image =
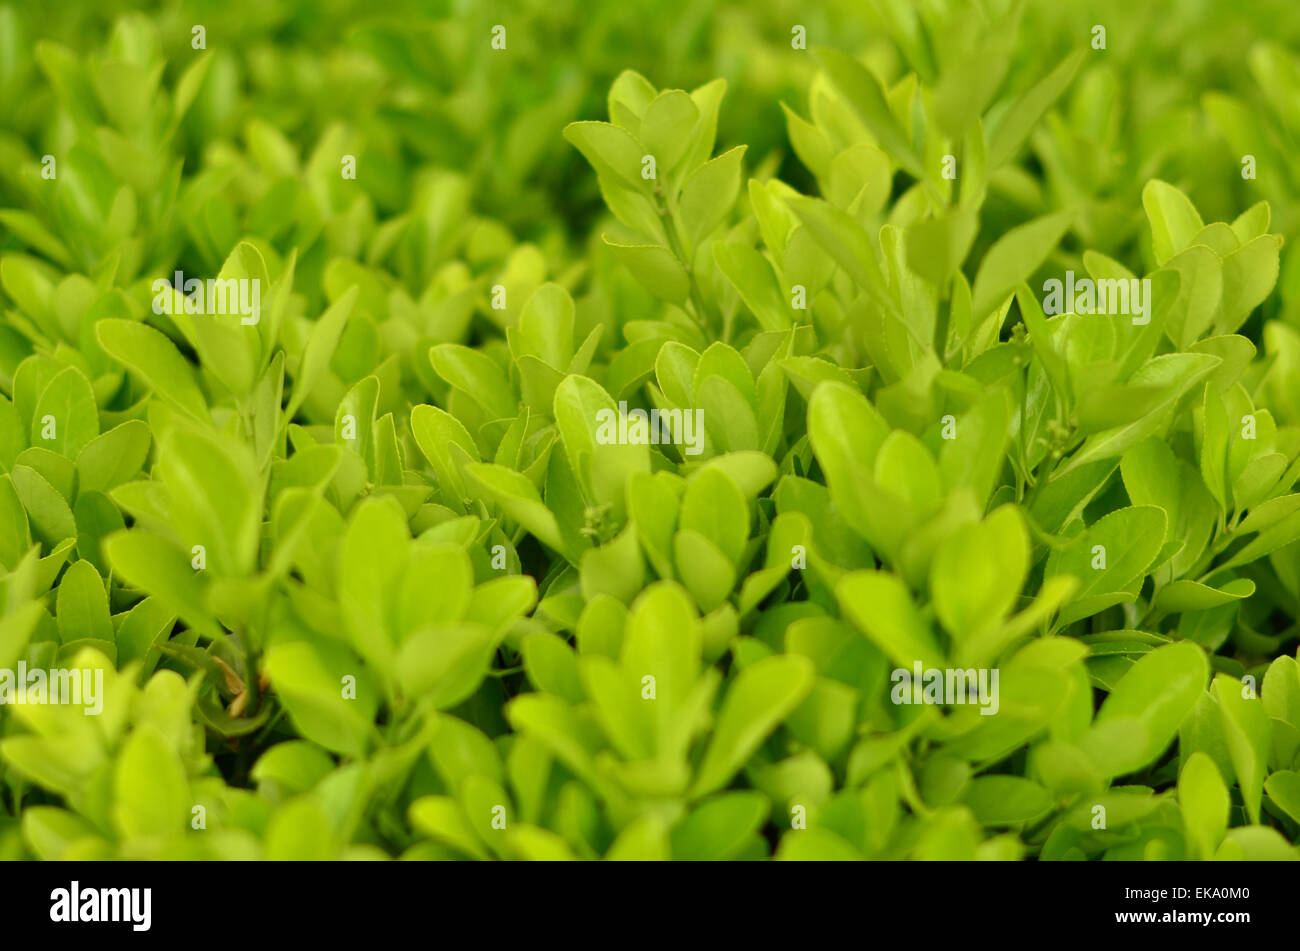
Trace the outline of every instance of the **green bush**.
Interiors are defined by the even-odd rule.
[[[1300,9],[1282,0],[1242,12],[1221,6],[875,0],[800,13],[786,3],[516,4],[293,5],[245,1],[120,13],[114,4],[0,10],[0,855],[7,858],[1300,859],[1300,262],[1288,243],[1299,231]]]

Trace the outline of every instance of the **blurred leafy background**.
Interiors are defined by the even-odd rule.
[[[550,635],[575,631],[587,600],[572,595],[580,527],[613,551],[616,527],[581,502],[558,540],[484,490],[462,500],[461,465],[438,454],[482,414],[465,396],[483,378],[427,348],[468,343],[507,369],[536,341],[506,341],[532,299],[538,326],[568,333],[556,370],[599,374],[614,398],[640,391],[666,338],[704,350],[719,328],[693,325],[629,272],[599,236],[613,225],[589,164],[561,133],[569,122],[606,117],[615,80],[634,69],[657,88],[692,90],[725,78],[715,151],[746,145],[746,175],[829,198],[857,165],[817,168],[816,134],[848,153],[868,133],[843,116],[813,46],[856,55],[892,93],[987,90],[988,128],[1106,26],[1106,50],[1086,52],[1067,90],[988,181],[969,258],[976,262],[1013,227],[1064,208],[1077,217],[1037,273],[1079,269],[1085,248],[1147,272],[1159,264],[1142,198],[1153,177],[1182,189],[1206,222],[1229,222],[1263,199],[1283,243],[1276,289],[1235,328],[1267,354],[1250,372],[1282,427],[1300,425],[1300,209],[1300,7],[1290,0],[1246,4],[944,0],[851,2],[391,3],[237,1],[0,5],[0,305],[0,385],[21,423],[2,460],[23,490],[4,556],[6,634],[37,658],[81,656],[72,595],[105,588],[118,669],[136,663],[119,714],[92,741],[78,723],[5,716],[8,856],[331,856],[768,855],[791,790],[819,789],[831,838],[785,839],[790,857],[859,854],[975,857],[1017,857],[1021,840],[969,833],[969,813],[944,812],[970,770],[946,751],[916,760],[921,792],[876,769],[914,739],[915,724],[855,743],[853,766],[804,705],[788,758],[767,750],[745,775],[751,788],[685,813],[676,773],[550,766],[556,701],[576,689]],[[102,539],[160,537],[210,513],[165,512],[132,486],[185,485],[184,457],[211,452],[237,475],[273,471],[268,495],[294,500],[262,514],[260,487],[248,489],[263,549],[279,550],[311,480],[327,482],[335,514],[302,530],[323,547],[347,524],[380,540],[430,532],[470,553],[437,565],[484,589],[491,543],[509,547],[512,575],[535,578],[539,591],[496,589],[510,638],[491,677],[438,694],[369,654],[386,713],[317,710],[306,670],[334,674],[356,662],[327,636],[276,642],[283,628],[336,626],[329,573],[286,546],[306,594],[234,543],[210,590],[151,590],[153,568],[132,574],[125,540],[104,557]],[[275,287],[264,339],[251,345],[157,322],[193,366],[167,398],[124,323],[145,317],[152,280],[174,271],[262,275]],[[65,444],[60,458],[28,442],[30,417],[65,366],[75,366],[93,388],[100,438],[125,426],[116,453],[148,422],[155,442],[128,473],[105,475]],[[1152,831],[1048,838],[1055,825],[1087,827],[1067,800],[1015,830],[1043,855],[1180,854],[1157,809]],[[1294,636],[1295,573],[1274,556],[1276,577],[1249,625],[1274,631],[1236,630],[1220,669],[1238,675]],[[485,425],[464,437],[490,463],[506,442],[521,473],[544,457],[549,402],[526,392],[518,429]],[[628,621],[628,633],[705,614],[704,668],[722,658],[718,606],[696,589],[686,606],[657,588]],[[872,369],[831,294],[818,311],[819,353],[863,383]],[[861,224],[915,223],[923,189],[891,162],[883,195]],[[501,851],[465,817],[504,797],[509,784],[529,829]],[[803,610],[787,604],[745,627],[734,649],[739,670]],[[365,462],[321,462],[346,407],[368,426]],[[796,412],[778,438],[783,473],[818,477]],[[193,800],[211,802],[225,832],[200,845],[173,835]],[[694,799],[722,785],[741,764],[695,746]],[[511,734],[501,709],[526,680],[504,657],[529,668],[531,730]],[[919,819],[896,837],[863,833],[846,854],[859,814],[886,828],[900,798]],[[295,621],[257,620],[250,604],[271,590],[294,607]],[[218,434],[194,435],[168,418],[194,408],[190,386]],[[778,505],[748,483],[732,470],[764,531]],[[504,369],[476,391],[489,403],[517,401]],[[1244,779],[1233,816],[1257,824],[1259,790]],[[272,703],[258,703],[262,646],[271,684],[304,741]],[[279,415],[285,373],[293,378],[292,412],[270,437],[260,414]],[[981,819],[1008,790],[993,783],[969,798]],[[927,148],[928,101],[916,96],[913,144]],[[130,777],[168,775],[162,807]],[[1277,855],[1274,840],[1245,837],[1233,845],[1245,854]],[[414,543],[393,572],[428,579]],[[409,525],[364,497],[398,497]],[[835,559],[848,568],[861,541],[839,539]],[[324,327],[335,336],[325,360],[308,349]],[[820,676],[818,701],[832,707],[844,698]],[[894,426],[908,414],[897,392],[885,399]],[[491,49],[493,25],[508,26],[507,53]],[[342,154],[357,156],[357,180],[339,177]],[[510,291],[504,313],[488,303],[494,284]],[[871,699],[854,725],[884,722]],[[791,49],[793,27],[806,28],[808,51]],[[743,196],[736,231],[755,231]],[[359,540],[347,559],[382,558]],[[419,445],[437,478],[417,477]],[[1257,157],[1257,178],[1239,174],[1246,153]],[[1219,750],[1218,771],[1229,777],[1237,760]],[[427,704],[414,715],[402,697],[424,693]],[[57,179],[41,176],[45,154],[57,158]],[[1209,845],[1189,834],[1188,854],[1213,852]],[[40,493],[67,486],[63,508]],[[445,526],[476,519],[467,539]],[[230,617],[249,623],[226,645]],[[192,47],[193,26],[206,30],[205,50]],[[1284,779],[1273,798],[1300,800]],[[305,845],[324,826],[337,836]],[[1151,785],[1169,787],[1168,764]],[[796,664],[780,682],[802,682]]]

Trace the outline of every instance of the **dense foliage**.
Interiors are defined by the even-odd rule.
[[[0,6],[0,852],[5,858],[1300,858],[1300,257],[1292,247],[1300,226],[1300,6],[984,0],[712,3],[316,4],[243,0],[132,11],[113,3]],[[2,681],[20,668],[101,677],[100,710],[65,702]],[[993,695],[933,694],[900,675],[968,672]],[[257,289],[254,311],[190,290],[189,277]],[[1101,288],[1133,290],[1118,313],[1091,293]]]

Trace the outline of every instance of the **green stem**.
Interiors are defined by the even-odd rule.
[[[665,205],[656,204],[656,210],[662,222],[672,252],[684,269],[688,277],[690,302],[694,317],[703,330],[708,332],[711,313],[705,305],[697,284],[695,274],[690,261],[686,258],[671,210]],[[724,321],[722,342],[727,343],[730,335],[729,321]]]
[[[249,696],[248,715],[253,716],[258,711],[261,699],[258,667],[260,656],[257,651],[248,644],[246,635],[245,644],[245,664]]]
[[[1025,366],[1025,372],[1020,395],[1020,417],[1018,429],[1018,441],[1021,461],[1020,470],[1017,474],[1017,501],[1023,502],[1026,481],[1032,489],[1037,484],[1030,469],[1027,454],[1027,448],[1025,442],[1025,434],[1027,423],[1027,394],[1029,383],[1029,361]]]
[[[258,731],[251,746],[254,748],[260,748],[265,739],[279,722],[283,719],[286,714],[286,710],[283,707],[274,713],[269,719],[267,723]]]

